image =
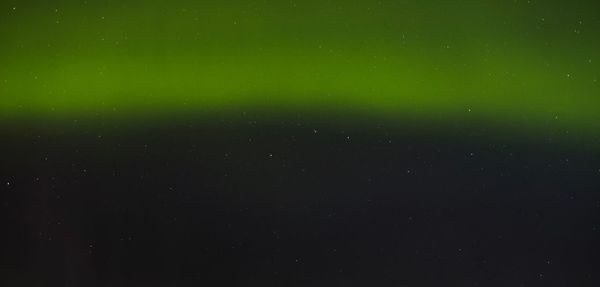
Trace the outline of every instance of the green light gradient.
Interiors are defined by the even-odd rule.
[[[598,82],[600,57],[600,7],[592,1],[425,1],[286,1],[153,1],[70,1],[4,2],[0,8],[0,112],[5,120],[26,117],[49,119],[87,116],[108,111],[125,115],[177,113],[183,109],[200,113],[250,108],[325,110],[349,111],[392,118],[408,116],[441,121],[462,118],[496,122],[508,126],[537,130],[557,127],[582,130],[589,135],[600,135],[600,87]]]

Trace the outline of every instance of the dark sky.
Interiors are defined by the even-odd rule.
[[[541,141],[515,141],[486,137],[485,129],[454,129],[435,135],[377,123],[358,125],[309,120],[299,117],[278,120],[249,117],[238,121],[171,122],[150,126],[137,123],[126,127],[99,126],[95,129],[38,128],[6,129],[3,139],[2,188],[1,280],[8,286],[394,286],[593,286],[599,284],[600,250],[600,158],[593,150],[568,148]]]

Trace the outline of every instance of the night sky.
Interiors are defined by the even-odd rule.
[[[296,1],[135,1],[34,1],[0,0],[0,286],[600,286],[600,6],[596,1],[391,1],[318,0]]]

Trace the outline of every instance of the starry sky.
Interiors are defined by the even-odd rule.
[[[513,286],[600,286],[600,36],[600,4],[596,1],[500,1],[246,0],[214,1],[62,0],[36,1],[0,0],[0,235],[0,286]]]

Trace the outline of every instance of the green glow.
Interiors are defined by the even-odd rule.
[[[151,4],[127,0],[123,1],[48,1],[26,4],[2,3],[0,15],[0,111],[4,119],[24,117],[55,118],[82,116],[114,110],[124,114],[153,114],[191,109],[199,112],[265,107],[270,108],[332,109],[392,117],[413,116],[424,119],[436,118],[441,120],[467,117],[541,130],[551,126],[583,130],[590,135],[600,135],[600,87],[598,82],[600,57],[600,7],[592,1],[439,1],[319,1],[155,1]]]

